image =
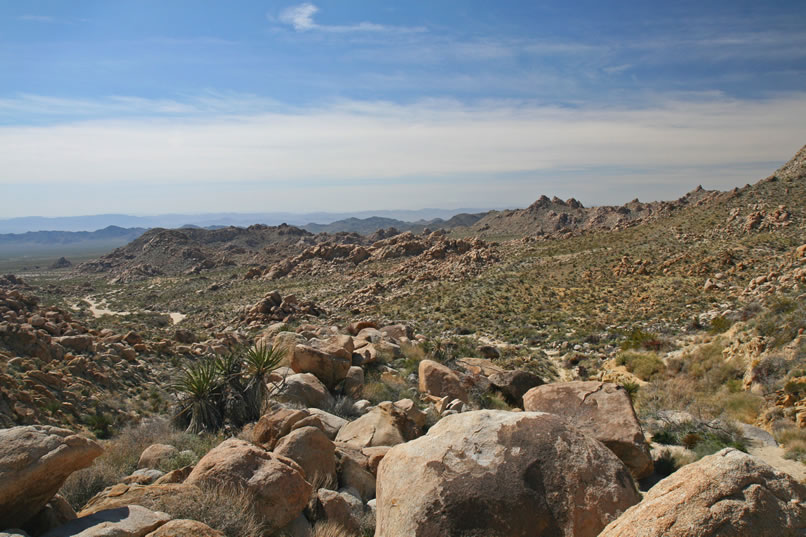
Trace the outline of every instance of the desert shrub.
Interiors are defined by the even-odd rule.
[[[741,392],[729,393],[721,396],[722,406],[726,415],[731,418],[738,421],[751,424],[755,422],[764,403],[764,398],[760,396],[747,392]]]
[[[664,371],[665,367],[663,362],[655,353],[642,353],[631,351],[623,351],[616,358],[616,364],[625,366],[629,372],[633,373],[642,380],[648,381],[658,376]]]
[[[178,519],[188,519],[200,521],[230,537],[259,537],[267,534],[268,528],[262,522],[256,510],[252,497],[241,489],[228,487],[207,487],[200,487],[201,493],[196,495],[177,495],[170,503],[151,505],[145,507],[166,512]]]
[[[640,384],[636,382],[632,381],[626,381],[621,384],[621,387],[626,391],[629,396],[631,401],[635,402],[636,397],[640,389]]]
[[[785,449],[784,457],[806,463],[806,431],[795,426],[791,426],[778,430],[775,436],[780,445]]]
[[[658,456],[654,461],[654,469],[657,474],[662,476],[666,476],[670,475],[679,469],[679,464],[677,460],[670,450],[664,449],[659,452]]]
[[[472,388],[469,393],[469,397],[471,405],[477,408],[483,409],[506,410],[511,410],[512,408],[506,401],[503,395],[497,392],[491,392],[476,388]]]
[[[625,339],[621,345],[622,350],[641,349],[655,351],[661,350],[663,343],[657,335],[639,328],[635,328]]]
[[[351,531],[345,528],[341,525],[333,522],[317,522],[314,526],[310,537],[361,537],[363,534]]]
[[[190,450],[194,453],[194,459],[198,459],[220,442],[223,438],[210,435],[192,435],[172,429],[168,419],[158,418],[125,428],[115,437],[103,443],[104,453],[96,459],[90,467],[79,470],[70,475],[59,492],[75,510],[79,510],[96,494],[105,488],[118,483],[135,470],[142,451],[151,444],[162,443],[173,445],[180,451]],[[176,455],[162,470],[175,469],[196,462],[183,463],[191,457]]]
[[[744,451],[748,450],[742,432],[727,424],[712,424],[696,420],[681,423],[666,422],[659,428],[652,432],[652,442],[665,445],[679,445],[693,451],[696,460],[716,452],[726,447],[732,447]]]
[[[404,357],[400,365],[399,369],[404,376],[417,372],[420,363],[427,355],[423,345],[416,345],[409,343],[405,343],[401,345],[401,351]]]
[[[709,331],[713,334],[719,334],[725,332],[730,328],[732,324],[730,320],[726,319],[725,317],[719,316],[712,319]]]

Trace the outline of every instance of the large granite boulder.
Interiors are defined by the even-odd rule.
[[[779,472],[756,458],[731,448],[726,448],[717,453],[685,466],[658,483],[646,493],[642,502],[630,508],[620,517],[605,528],[599,537],[793,537],[806,535],[806,487],[798,483],[789,475]]]
[[[309,426],[293,430],[279,441],[274,450],[274,454],[289,458],[296,462],[304,470],[306,478],[311,484],[315,484],[319,487],[331,488],[337,484],[335,445],[321,429]]]
[[[205,455],[196,465],[191,473],[185,481],[185,485],[210,486],[221,486],[244,490],[251,498],[258,514],[271,528],[278,529],[291,522],[301,513],[308,501],[312,490],[311,486],[305,479],[302,469],[295,463],[289,459],[275,455],[262,448],[235,438],[224,441]]]
[[[615,384],[592,381],[575,381],[571,382],[547,384],[530,389],[523,397],[524,409],[528,411],[539,411],[553,413],[566,418],[575,426],[603,443],[623,461],[638,480],[649,475],[653,472],[653,464],[649,449],[638,420],[635,414],[629,394],[621,387]]]
[[[406,409],[402,409],[391,402],[383,402],[356,420],[343,426],[339,431],[336,437],[336,443],[342,443],[357,450],[372,446],[393,446],[414,439],[422,433],[419,426],[410,418]]]
[[[51,426],[33,425],[0,430],[0,529],[5,528],[21,527],[44,507],[56,494],[70,474],[77,470],[90,466],[92,461],[104,451],[97,442],[75,434],[68,430]]]
[[[532,537],[536,535],[553,535],[569,537],[594,537],[609,523],[641,499],[629,471],[617,457],[599,442],[573,427],[565,420],[552,414],[482,410],[446,416],[421,438],[393,447],[379,464],[377,487],[377,535],[386,537],[437,536],[474,537]]]
[[[314,375],[310,373],[297,373],[286,377],[283,382],[278,385],[271,388],[271,395],[281,401],[302,405],[306,407],[312,407],[326,409],[332,408],[334,403],[334,399],[326,386]]]
[[[436,397],[443,397],[447,396],[451,399],[458,399],[466,403],[468,402],[468,396],[467,391],[463,386],[460,377],[456,372],[445,366],[437,362],[430,360],[422,360],[419,364],[418,372],[419,380],[419,390],[423,393],[427,393]]]
[[[345,357],[330,353],[326,351],[305,345],[296,345],[290,364],[291,368],[297,373],[311,373],[330,389],[334,387],[345,378],[352,364],[351,356],[352,350]]]

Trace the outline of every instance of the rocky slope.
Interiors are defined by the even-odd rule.
[[[587,208],[574,198],[564,201],[556,197],[550,199],[546,196],[542,196],[527,208],[500,212],[494,211],[489,213],[473,225],[471,230],[483,236],[516,236],[565,237],[582,232],[618,230],[666,217],[686,207],[703,205],[719,196],[719,191],[707,191],[699,187],[675,201],[663,201],[643,203],[636,199],[622,206],[600,206]]]

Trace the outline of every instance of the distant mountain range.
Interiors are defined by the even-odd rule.
[[[69,252],[80,250],[100,251],[117,247],[128,243],[142,235],[147,229],[138,227],[132,228],[124,228],[116,226],[109,226],[92,232],[82,231],[40,231],[15,234],[0,234],[0,255],[38,254],[43,255],[54,255],[62,251]]]
[[[276,225],[283,223],[298,226],[310,224],[326,225],[340,220],[351,219],[366,219],[372,217],[384,218],[408,222],[425,222],[436,219],[448,219],[462,213],[484,213],[488,209],[472,209],[466,208],[450,209],[427,208],[419,210],[395,210],[363,211],[351,213],[338,213],[318,212],[301,214],[284,212],[264,213],[219,213],[197,214],[168,214],[152,216],[136,216],[121,214],[111,214],[64,217],[43,217],[37,216],[0,219],[0,233],[25,233],[31,231],[94,231],[113,226],[124,228],[178,228],[190,225],[204,228],[234,226],[245,227],[255,224]]]

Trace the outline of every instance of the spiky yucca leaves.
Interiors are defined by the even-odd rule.
[[[287,349],[271,347],[261,344],[248,349],[245,354],[246,370],[249,377],[245,392],[246,399],[249,405],[249,411],[254,420],[259,419],[265,409],[268,397],[267,380],[272,371],[281,364],[287,353]]]
[[[180,377],[174,388],[178,395],[177,411],[174,416],[175,423],[189,432],[194,434],[204,431],[216,431],[223,426],[223,417],[220,407],[222,392],[222,388],[216,364],[213,360],[207,359],[190,365],[184,368]]]
[[[268,392],[266,385],[269,375],[282,361],[287,351],[259,345],[247,350],[239,349],[229,354],[201,361],[184,368],[179,380],[175,385],[178,402],[174,420],[177,426],[184,428],[189,432],[216,431],[226,424],[238,427],[259,419],[267,404]]]
[[[228,354],[215,357],[215,363],[217,371],[225,388],[222,394],[223,413],[226,419],[233,425],[240,427],[249,422],[257,419],[250,410],[250,406],[243,381],[244,362],[241,351],[237,350]]]

